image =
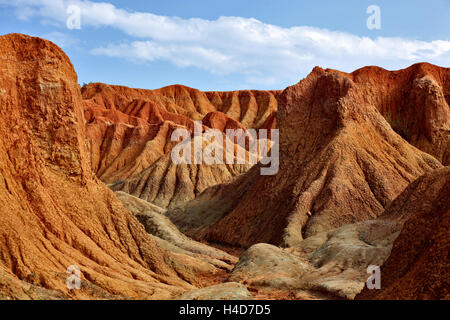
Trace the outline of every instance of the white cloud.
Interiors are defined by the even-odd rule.
[[[113,43],[106,46],[92,49],[91,53],[140,61],[149,61],[164,60],[180,67],[196,67],[217,74],[242,74],[249,83],[272,84],[290,82],[294,82],[307,73],[316,65],[349,71],[365,65],[378,65],[393,69],[402,68],[419,61],[426,61],[441,65],[447,65],[450,52],[450,42],[439,40],[429,42],[399,38],[376,38],[360,37],[352,34],[306,26],[286,28],[264,23],[255,19],[236,17],[221,17],[212,21],[198,18],[186,19],[156,15],[151,13],[126,11],[108,3],[73,0],[19,0],[14,4],[17,8],[19,17],[26,18],[35,17],[56,22],[63,27],[68,16],[66,9],[68,5],[73,4],[80,6],[82,28],[95,27],[108,27],[120,30],[130,37],[129,42]]]
[[[55,31],[43,35],[42,37],[49,40],[53,42],[62,48],[66,48],[73,47],[77,46],[79,44],[79,40],[75,38],[68,34],[57,31]]]
[[[137,59],[145,61],[166,60],[171,62],[177,66],[182,67],[188,67],[192,66],[210,71],[214,73],[228,73],[232,67],[229,64],[234,62],[227,56],[213,49],[195,45],[164,44],[164,45],[150,41],[135,41],[135,42],[96,48],[91,52],[98,55],[104,55],[112,57],[120,57],[133,60]]]

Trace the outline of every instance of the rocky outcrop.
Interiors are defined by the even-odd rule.
[[[360,222],[317,234],[297,243],[294,247],[284,249],[266,244],[255,244],[243,253],[228,279],[245,284],[253,292],[300,297],[322,293],[326,298],[363,299],[448,299],[448,289],[450,265],[448,259],[448,216],[450,212],[448,203],[450,168],[445,167],[433,171],[422,176],[414,182],[392,202],[378,219]],[[367,289],[366,283],[371,273],[368,266],[381,266],[381,290]]]
[[[251,294],[244,285],[238,283],[232,282],[226,282],[228,283],[219,284],[199,289],[193,290],[176,297],[177,300],[252,300],[253,298]]]
[[[392,204],[382,216],[395,221],[406,221],[400,233],[393,246],[391,254],[381,269],[381,290],[370,290],[366,289],[356,298],[361,299],[450,299],[449,285],[450,281],[450,264],[448,252],[450,238],[448,232],[450,225],[450,206],[448,201],[450,192],[450,167],[447,166],[422,176],[409,186]]]
[[[387,120],[395,131],[406,140],[421,150],[434,156],[445,165],[450,165],[450,68],[442,68],[426,63],[418,63],[406,69],[395,71],[390,71],[377,67],[367,67],[359,69],[350,74],[343,75],[355,82],[363,93],[365,102],[374,105]]]
[[[271,176],[258,176],[258,165],[236,181],[207,189],[194,200],[181,207],[169,210],[168,215],[180,229],[195,237],[217,242],[247,247],[255,243],[263,242],[293,246],[304,238],[347,224],[374,219],[413,181],[424,173],[442,166],[438,160],[412,146],[396,133],[381,114],[376,104],[368,99],[366,87],[351,79],[344,73],[316,68],[309,76],[297,84],[288,88],[280,95],[277,119],[280,130],[280,166],[278,174]],[[208,211],[214,218],[204,219]]]
[[[272,245],[262,243],[254,245],[244,252],[232,272],[229,281],[242,282],[251,287],[268,287],[272,289],[286,289],[299,288],[302,286],[301,279],[305,274],[311,272],[313,269],[307,261],[303,261],[300,257],[284,249],[279,248]]]
[[[393,243],[402,228],[402,222],[378,219],[348,225],[312,236],[298,243],[295,248],[299,252],[300,256],[307,259],[313,267],[313,271],[302,278],[303,289],[322,292],[332,296],[348,299],[353,299],[365,287],[368,277],[367,270],[368,266],[380,266],[388,257],[391,251]]]
[[[170,251],[177,253],[183,253],[210,264],[215,267],[228,270],[233,268],[233,264],[237,262],[237,258],[227,253],[202,243],[194,241],[180,232],[164,214],[164,210],[152,204],[123,192],[116,192],[117,197],[124,205],[127,209],[131,211],[144,226],[148,233],[156,237],[161,246]]]
[[[76,74],[67,56],[56,45],[41,39],[15,34],[0,37],[0,140],[0,268],[3,275],[0,290],[0,294],[15,298],[29,297],[34,298],[53,296],[63,298],[169,298],[192,287],[191,283],[196,283],[193,264],[185,263],[182,255],[176,256],[163,249],[146,232],[144,228],[134,216],[124,208],[111,191],[95,177],[91,169],[89,152],[86,143],[82,100]],[[81,272],[81,290],[70,290],[66,285],[67,267],[77,265]],[[35,293],[23,292],[32,287]]]
[[[331,299],[341,298],[346,299],[353,299],[362,290],[369,275],[366,273],[368,265],[381,265],[389,256],[393,243],[401,230],[401,223],[383,220],[372,220],[348,225],[312,236],[300,242],[294,247],[284,249],[268,244],[255,244],[242,254],[231,274],[229,280],[240,282],[248,286],[250,290],[268,295],[275,293],[279,295],[299,297],[305,296],[314,298]]]

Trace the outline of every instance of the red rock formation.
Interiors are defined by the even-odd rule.
[[[247,129],[238,121],[232,118],[221,112],[210,112],[202,119],[202,124],[210,128],[218,130],[225,133],[227,129],[238,130],[240,129],[246,131]]]
[[[449,230],[450,226],[450,206],[449,202],[450,190],[450,167],[445,167],[426,174],[415,181],[387,208],[382,218],[398,221],[406,221],[400,234],[394,243],[390,256],[381,268],[381,290],[371,290],[365,289],[356,299],[450,299],[450,263],[448,254],[450,246]]]
[[[138,117],[126,118],[129,116],[116,110],[111,112],[107,111],[107,116],[95,116],[95,110],[86,109],[87,119],[91,120],[86,126],[90,144],[91,164],[98,177],[107,183],[120,181],[140,172],[151,165],[162,156],[172,149],[173,145],[170,139],[172,132],[176,129],[181,127],[192,130],[194,122],[182,116],[170,114],[166,118],[167,112],[159,113],[158,107],[152,106],[149,116],[153,122]],[[178,122],[172,121],[177,117]],[[169,116],[177,116],[172,118]],[[149,105],[150,103],[142,104]]]
[[[281,91],[270,91],[242,90],[244,91],[220,92],[207,92],[205,93],[209,100],[215,107],[219,111],[226,114],[232,118],[239,121],[241,124],[247,128],[260,128],[266,120],[273,112],[277,110],[278,98]]]
[[[82,91],[85,98],[85,114],[90,145],[92,166],[99,177],[114,189],[124,191],[163,207],[177,206],[192,199],[207,187],[229,181],[235,176],[248,170],[249,165],[189,165],[177,166],[171,162],[170,151],[175,144],[171,139],[172,132],[178,128],[185,128],[193,132],[193,120],[202,117],[203,131],[208,127],[225,133],[227,129],[238,129],[247,130],[239,121],[220,111],[212,111],[203,116],[202,112],[221,108],[230,113],[245,107],[242,118],[249,119],[248,113],[259,113],[263,120],[266,113],[277,107],[272,92],[240,92],[233,101],[226,102],[222,101],[215,107],[206,98],[213,93],[204,94],[200,91],[180,86],[167,87],[157,90],[142,90],[108,86],[101,84],[92,84],[84,87]],[[267,126],[273,126],[275,112],[273,111],[265,121]],[[191,120],[182,114],[190,109]],[[245,103],[245,97],[253,97]],[[260,105],[256,104],[256,97],[258,97]],[[216,98],[226,94],[218,93]]]
[[[222,254],[184,238],[168,220],[160,219],[159,212],[152,214],[138,213],[150,230],[159,224],[170,229],[168,236],[185,250],[168,252],[174,245],[162,239],[156,241],[96,176],[107,182],[115,182],[113,188],[123,190],[170,209],[168,213],[173,222],[195,237],[221,243],[244,246],[264,242],[292,246],[304,238],[346,224],[378,217],[406,223],[382,271],[384,289],[380,292],[363,292],[359,298],[448,298],[448,220],[449,170],[433,157],[417,149],[429,152],[445,164],[449,164],[449,70],[423,63],[393,73],[373,66],[349,74],[317,68],[305,79],[281,92],[275,91],[204,92],[178,85],[154,90],[133,89],[102,84],[89,84],[80,91],[73,67],[66,55],[55,45],[42,39],[12,34],[0,37],[0,202],[0,297],[28,298],[169,298],[190,288],[201,268],[209,269],[225,265],[214,257]],[[259,176],[261,166],[237,165],[174,165],[170,160],[171,134],[177,127],[192,130],[194,120],[203,120],[206,125],[219,130],[242,128],[280,128],[280,171],[274,176]],[[71,265],[80,266],[82,274],[82,289],[70,291],[66,285],[66,268]],[[140,200],[125,196],[124,202],[134,209]],[[203,253],[202,268],[196,258],[198,249]]]
[[[140,89],[136,89],[120,86],[115,86],[98,83],[89,84],[82,88],[82,95],[85,100],[91,100],[102,107],[108,109],[115,108],[127,114],[129,113],[129,103],[133,100],[145,100],[154,102],[156,105],[168,112],[183,115],[193,120],[201,120],[209,112],[219,111],[242,123],[246,128],[259,128],[258,123],[262,124],[271,113],[277,109],[277,98],[281,91],[261,91],[253,90],[225,92],[202,92],[196,89],[180,85],[174,85],[154,90]]]
[[[265,121],[261,127],[261,129],[268,129],[266,130],[276,129],[277,127],[277,115],[275,111],[268,117],[267,117]]]
[[[117,191],[123,191],[152,203],[163,208],[174,208],[184,204],[196,197],[209,187],[231,181],[236,177],[244,173],[250,169],[252,165],[248,163],[248,152],[244,151],[244,155],[243,164],[239,164],[236,160],[234,164],[208,164],[204,163],[198,164],[193,163],[189,164],[175,164],[172,160],[172,156],[170,152],[160,158],[150,166],[134,176],[122,181],[110,185],[111,189]],[[197,140],[203,149],[211,143],[198,136]],[[227,159],[225,145],[219,144],[222,147],[223,159]],[[191,143],[191,158],[192,160],[195,148],[193,139]],[[237,159],[236,151],[235,158]]]
[[[95,177],[90,166],[85,134],[82,100],[76,74],[67,56],[55,45],[42,39],[16,34],[0,36],[0,150],[0,269],[2,273],[1,295],[23,298],[40,298],[49,296],[78,298],[95,297],[109,298],[116,297],[165,298],[191,287],[186,281],[195,281],[192,271],[194,266],[160,248],[131,213],[125,209],[108,188]],[[72,265],[80,266],[82,276],[82,289],[70,291],[66,286],[67,268]]]
[[[402,192],[407,185],[424,173],[441,166],[436,159],[410,145],[395,133],[380,113],[377,94],[368,95],[367,85],[351,80],[347,74],[316,68],[309,76],[296,85],[286,89],[280,96],[277,118],[280,131],[280,170],[276,176],[258,176],[259,168],[254,168],[245,176],[231,184],[211,188],[182,208],[172,210],[168,214],[177,225],[191,235],[215,242],[246,246],[259,242],[289,245],[305,237],[346,224],[375,218],[383,212],[385,207]],[[206,212],[210,212],[214,217],[210,219],[204,219]],[[449,70],[436,68],[440,74]],[[417,80],[413,77],[408,80],[413,83]]]
[[[349,78],[357,84],[364,96],[364,102],[375,106],[388,121],[395,131],[400,134],[403,138],[418,148],[434,156],[445,165],[450,164],[450,69],[438,67],[427,63],[418,63],[406,69],[395,71],[388,71],[379,67],[367,67],[359,69],[350,74],[328,69],[329,72],[336,72]]]
[[[120,86],[111,86],[99,83],[86,85],[82,88],[89,141],[91,146],[91,156],[92,166],[98,177],[106,183],[116,183],[133,177],[149,167],[170,150],[174,146],[170,141],[170,136],[176,127],[183,126],[192,131],[193,127],[193,121],[204,121],[203,125],[210,126],[222,131],[228,128],[247,128],[238,121],[244,121],[248,128],[258,128],[262,123],[273,127],[273,120],[267,122],[268,117],[274,118],[274,113],[277,107],[277,101],[278,91],[205,92],[179,85],[171,86],[155,90],[133,89]]]

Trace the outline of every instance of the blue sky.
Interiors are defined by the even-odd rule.
[[[288,0],[245,0],[237,1],[191,0],[141,1],[25,0],[8,1],[0,0],[0,34],[19,32],[49,39],[61,46],[71,59],[78,74],[79,82],[102,82],[144,88],[157,88],[173,84],[182,84],[203,90],[280,89],[297,82],[308,74],[316,64],[349,72],[366,65],[377,65],[389,69],[404,68],[416,62],[426,61],[450,68],[450,0],[399,0],[395,1],[373,0],[334,0],[312,1]],[[368,29],[365,21],[371,16],[365,9],[376,4],[381,10],[381,29]],[[66,10],[71,4],[80,9],[80,29],[68,29],[66,23],[69,15]]]

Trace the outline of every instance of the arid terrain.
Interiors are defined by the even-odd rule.
[[[305,78],[284,90],[258,91],[205,92],[179,85],[150,90],[96,83],[79,86],[75,67],[64,52],[50,41],[20,34],[8,34],[0,38],[0,299],[290,299],[450,299],[450,69],[425,63],[392,72],[372,65],[349,73],[317,67]],[[261,175],[263,164],[250,162],[252,153],[241,146],[233,139],[232,163],[173,163],[171,153],[178,142],[170,139],[175,130],[186,129],[203,151],[213,142],[193,134],[199,120],[201,133],[213,129],[227,142],[227,129],[253,130],[268,129],[268,139],[279,129],[279,168],[275,175]],[[381,288],[369,290],[366,285],[368,266],[380,266]],[[80,270],[81,284],[77,289],[68,287],[69,267]],[[256,143],[267,142],[263,136],[256,136]],[[220,151],[229,156],[229,151],[221,147]]]

